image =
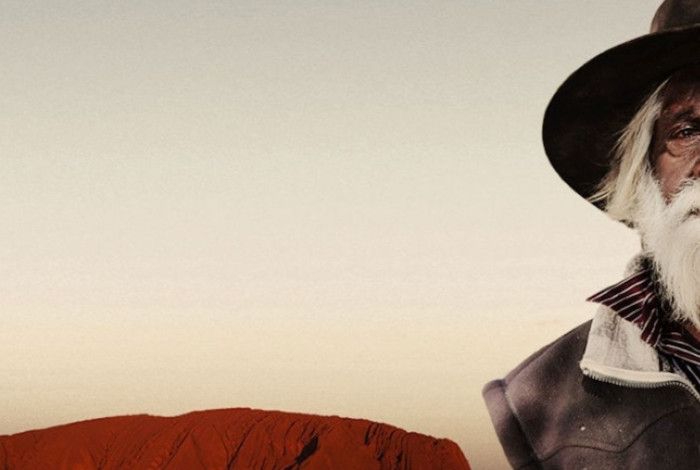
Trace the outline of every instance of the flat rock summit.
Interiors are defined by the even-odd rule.
[[[309,469],[375,470],[405,469],[469,469],[468,462],[458,446],[448,439],[439,439],[367,420],[240,408],[193,412],[175,417],[139,415],[102,418],[10,435],[0,436],[0,469],[188,469],[262,469],[276,470]]]

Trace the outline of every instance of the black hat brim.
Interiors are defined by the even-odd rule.
[[[620,134],[630,121],[646,98],[674,71],[700,62],[700,26],[695,26],[651,34],[634,39],[601,53],[578,69],[560,86],[546,109],[543,124],[543,143],[550,162],[562,179],[581,196],[587,199],[595,193],[611,166],[615,144]],[[595,206],[602,209],[603,202],[595,202]]]

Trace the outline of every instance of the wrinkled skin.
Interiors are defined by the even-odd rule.
[[[663,106],[659,117],[655,125],[651,153],[651,159],[656,177],[659,182],[662,193],[667,202],[671,200],[674,194],[679,191],[684,181],[700,177],[700,67],[692,67],[672,75],[663,92]]]

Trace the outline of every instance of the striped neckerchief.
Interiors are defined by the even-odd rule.
[[[640,327],[642,340],[654,347],[675,372],[680,372],[690,380],[696,389],[700,391],[700,343],[679,323],[670,319],[670,304],[659,297],[653,269],[646,263],[641,269],[623,280],[591,296],[587,300],[605,305],[614,311],[622,318]]]

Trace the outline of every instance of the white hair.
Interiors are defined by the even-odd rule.
[[[640,184],[640,197],[635,215],[635,223],[644,241],[646,255],[652,259],[656,271],[672,306],[671,318],[681,322],[690,322],[696,329],[700,329],[700,263],[700,180],[689,180],[681,186],[681,189],[667,205],[663,197],[656,178],[649,172],[644,172]]]
[[[655,89],[644,102],[620,135],[615,147],[611,169],[590,201],[603,202],[607,213],[613,218],[636,228],[642,239],[643,254],[653,262],[654,269],[662,286],[664,296],[671,302],[671,318],[682,323],[690,324],[700,331],[700,179],[690,179],[683,182],[669,202],[664,198],[650,158],[655,123],[661,113],[664,82]]]
[[[597,191],[587,199],[592,202],[603,202],[605,209],[609,216],[616,220],[632,225],[636,225],[634,217],[636,212],[636,208],[641,196],[639,192],[642,187],[643,176],[651,172],[649,157],[655,123],[661,111],[662,105],[661,92],[668,81],[664,81],[651,93],[628,124],[621,133],[615,145],[611,169],[598,187]]]

